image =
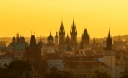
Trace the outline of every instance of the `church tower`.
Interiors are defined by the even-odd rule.
[[[58,49],[59,53],[63,53],[64,52],[65,44],[65,31],[64,26],[62,21],[61,19],[61,23],[59,31],[59,48]]]
[[[85,30],[84,28],[84,32],[82,36],[82,40],[84,48],[88,48],[89,46],[89,42],[90,38],[88,33],[86,28]]]
[[[65,31],[64,26],[62,20],[61,23],[59,33],[59,45],[60,45],[64,44],[65,38]]]
[[[51,36],[51,31],[50,34],[47,39],[47,53],[54,53],[54,39],[52,35]]]
[[[73,24],[72,24],[70,32],[71,38],[71,46],[75,49],[77,49],[77,31],[76,26],[74,22],[74,21],[73,19]]]
[[[109,29],[108,38],[107,36],[106,44],[107,44],[105,49],[104,50],[104,58],[103,56],[104,60],[104,63],[111,68],[110,70],[112,74],[113,77],[115,77],[115,54],[116,54],[114,49],[112,47],[112,37],[110,35],[110,31]]]
[[[35,35],[31,35],[30,43],[30,47],[36,47],[37,44],[36,43]]]

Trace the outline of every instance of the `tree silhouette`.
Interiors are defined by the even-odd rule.
[[[44,78],[75,78],[73,74],[70,72],[64,71],[60,71],[56,68],[54,67],[52,68],[51,68],[49,72],[44,72],[45,76],[44,74]]]
[[[5,65],[5,68],[2,68],[0,74],[0,78],[22,78],[25,73],[28,74],[28,72],[32,71],[31,72],[33,71],[32,61],[28,60],[16,60],[12,61],[9,65]],[[4,74],[3,75],[3,73],[4,73]]]
[[[92,75],[92,78],[114,78],[111,76],[112,75],[108,73],[110,72],[106,71],[97,70],[93,72],[95,73]]]

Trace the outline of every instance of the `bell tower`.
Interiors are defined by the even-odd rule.
[[[61,22],[61,23],[59,31],[59,44],[58,51],[59,53],[63,53],[64,52],[65,44],[65,31],[62,19]]]
[[[104,58],[103,56],[104,60],[104,63],[111,68],[110,69],[110,70],[113,77],[115,78],[115,54],[116,54],[114,49],[112,47],[112,37],[110,35],[110,30],[109,28],[108,38],[107,36],[106,44],[107,44],[105,49],[104,50]]]

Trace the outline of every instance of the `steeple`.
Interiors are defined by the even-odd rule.
[[[115,63],[115,57],[116,53],[115,49],[112,48],[112,38],[110,33],[110,29],[109,28],[108,36],[106,40],[106,45],[107,43],[105,50],[104,48],[104,53],[103,60],[104,58],[103,62],[111,69],[111,73],[114,78],[115,78],[115,66],[116,68]]]
[[[73,23],[72,23],[70,32],[71,38],[71,44],[73,48],[76,48],[77,42],[77,31],[76,26],[74,22],[74,17],[73,19]]]
[[[73,19],[73,23],[71,27],[70,34],[71,35],[77,35],[77,31],[76,26],[74,22],[74,21]]]
[[[112,50],[112,37],[110,35],[110,30],[109,28],[108,36],[106,41],[106,45],[107,44],[105,49],[108,50]]]
[[[59,35],[65,35],[64,24],[63,26],[63,21],[61,20],[60,30],[59,31]]]

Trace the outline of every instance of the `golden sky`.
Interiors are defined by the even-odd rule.
[[[108,33],[109,27],[111,28],[111,32],[112,36],[119,35],[123,35],[128,34],[128,0],[0,0],[0,37],[11,37],[15,35],[18,31],[21,35],[25,36],[29,36],[28,37],[31,35],[31,31],[35,31],[35,35],[38,36],[48,36],[51,30],[53,36],[54,36],[56,31],[59,31],[60,24],[61,20],[61,16],[63,21],[66,33],[69,33],[73,19],[73,16],[77,29],[79,38],[82,35],[84,28],[87,28],[91,38],[95,37],[97,38],[102,37],[106,37]]]

